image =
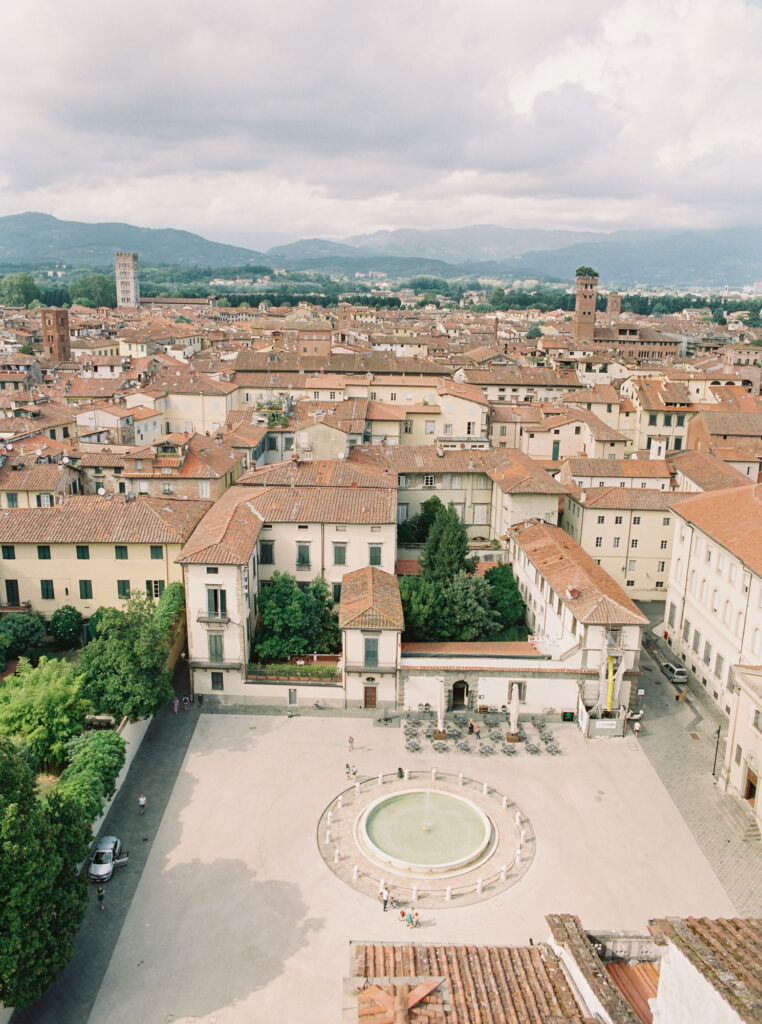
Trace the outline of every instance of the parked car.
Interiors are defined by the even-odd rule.
[[[114,869],[127,863],[127,855],[122,856],[121,842],[116,836],[105,836],[99,840],[90,860],[89,873],[90,880],[94,882],[104,882],[111,879]]]
[[[688,682],[687,672],[685,668],[667,661],[663,661],[660,666],[664,675],[674,683],[679,683],[683,684]]]

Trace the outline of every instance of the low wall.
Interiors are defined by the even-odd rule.
[[[259,682],[245,682],[242,693],[228,694],[204,692],[204,701],[209,703],[251,705],[276,705],[289,706],[289,689],[296,690],[296,703],[292,707],[309,706],[318,701],[326,707],[344,708],[344,691],[341,682],[333,684],[322,681],[298,681],[294,679],[281,682],[274,680]]]
[[[125,762],[117,778],[114,795],[105,805],[103,813],[93,824],[93,837],[97,835],[114,800],[122,785],[137,752],[151,723],[152,718],[146,718],[133,723],[124,718],[117,730],[125,741]]]

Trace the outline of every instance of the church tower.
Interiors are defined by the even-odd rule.
[[[598,275],[596,271],[589,267],[582,266],[577,269],[576,284],[576,300],[573,324],[573,339],[577,342],[588,342],[593,340],[594,334],[598,279]]]

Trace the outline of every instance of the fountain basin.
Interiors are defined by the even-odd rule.
[[[422,876],[454,874],[474,867],[489,856],[497,840],[497,832],[490,818],[470,800],[454,794],[422,789],[409,789],[378,799],[365,808],[355,822],[355,838],[361,849],[375,862],[409,874]]]

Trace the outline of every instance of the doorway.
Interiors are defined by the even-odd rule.
[[[364,688],[364,708],[369,709],[375,709],[377,705],[376,701],[377,693],[377,689],[375,685],[370,686],[366,685]]]
[[[297,692],[296,688],[288,688],[288,706],[295,706],[297,703]]]
[[[463,708],[467,707],[468,687],[467,681],[461,680],[453,683],[452,698],[452,705],[453,709],[459,708]]]
[[[744,790],[744,798],[750,805],[753,809],[756,796],[758,784],[758,778],[756,773],[749,768],[747,771],[746,780]]]

